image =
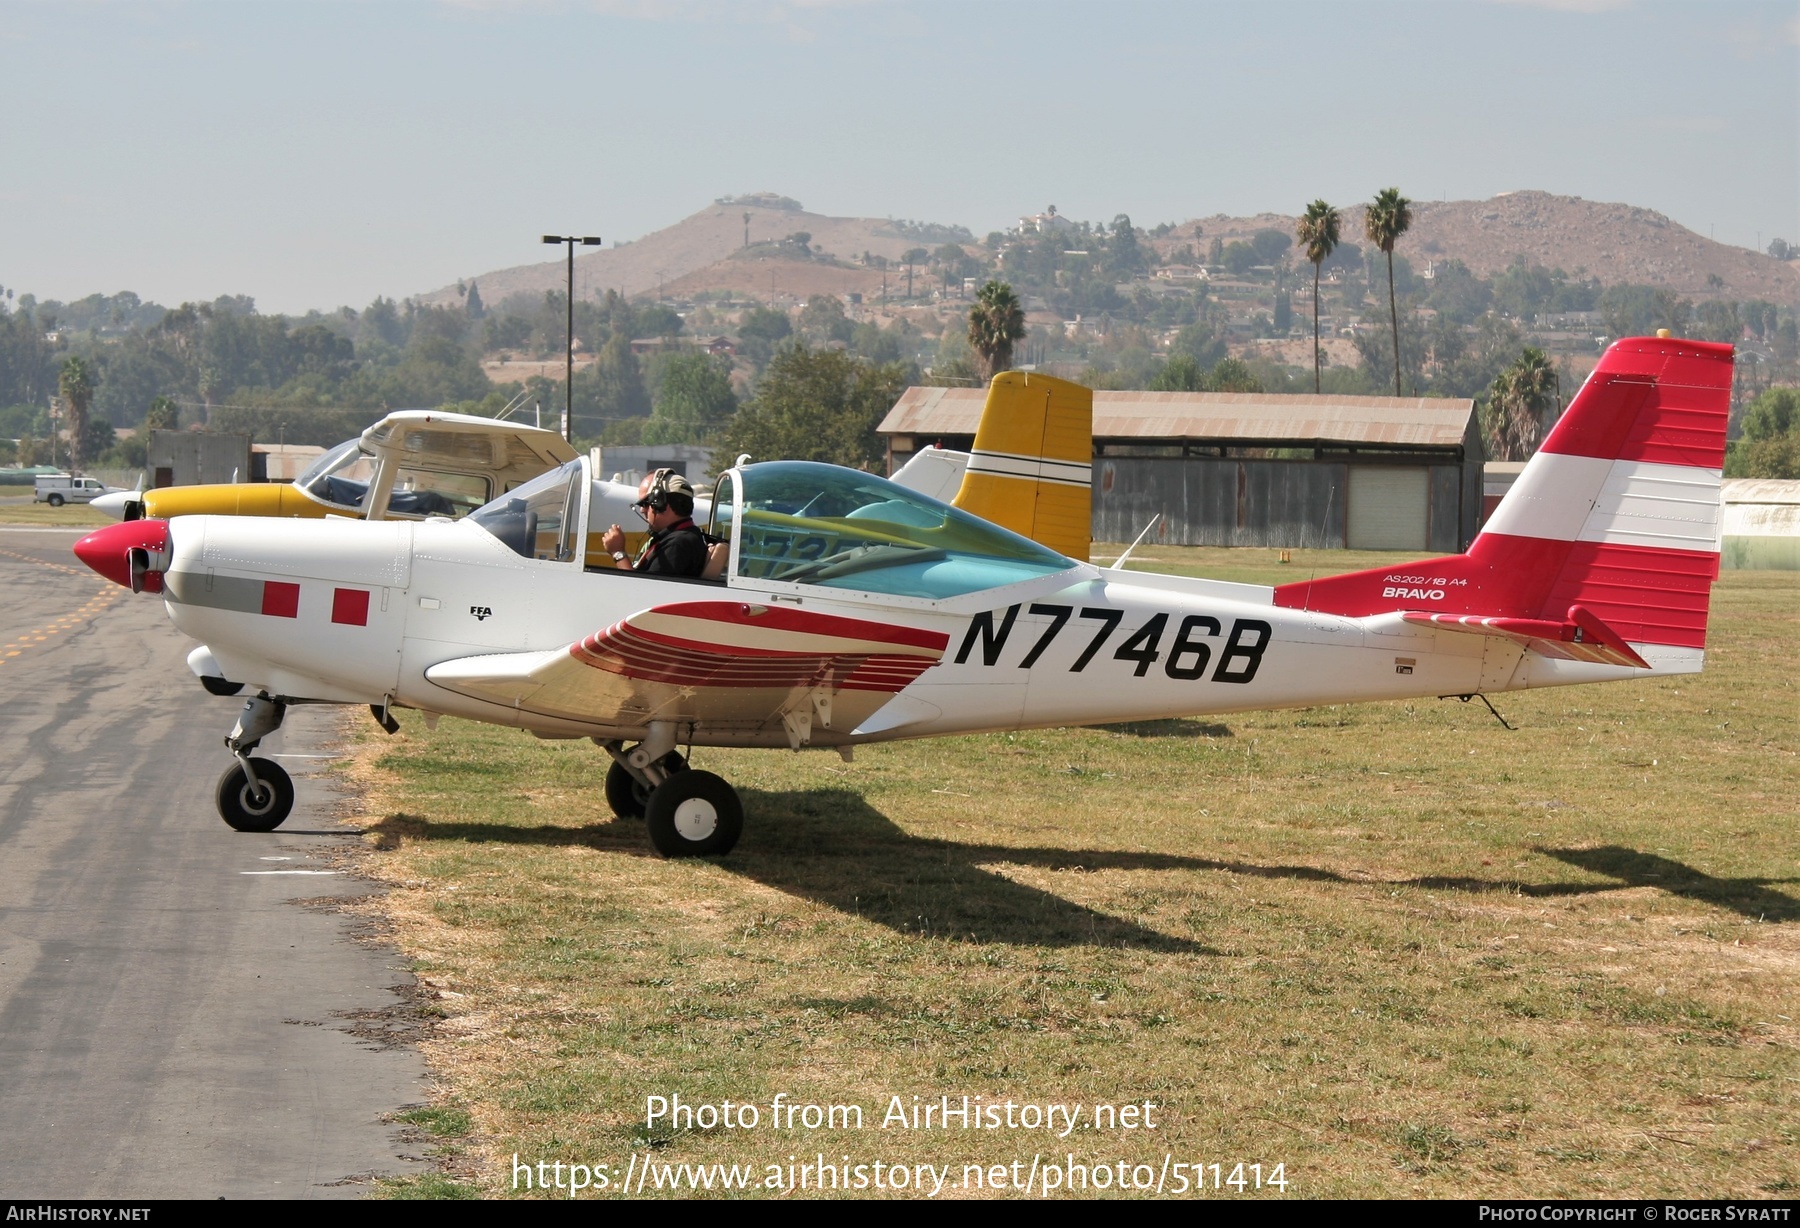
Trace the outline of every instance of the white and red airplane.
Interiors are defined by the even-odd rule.
[[[91,568],[136,590],[160,593],[176,626],[200,642],[189,665],[217,693],[251,692],[226,743],[237,760],[218,788],[220,813],[237,829],[272,830],[292,808],[293,788],[277,764],[250,754],[294,703],[371,704],[385,724],[394,706],[526,728],[545,738],[590,737],[613,758],[605,793],[620,816],[642,816],[664,856],[726,853],[744,819],[736,791],[716,774],[689,768],[678,747],[828,747],[969,732],[1112,722],[1357,701],[1461,695],[1696,672],[1702,667],[1710,588],[1718,567],[1719,492],[1732,372],[1732,347],[1663,337],[1614,343],[1466,554],[1270,587],[1099,568],[1085,556],[1092,397],[1076,386],[1020,372],[997,379],[957,501],[987,519],[866,473],[798,461],[740,465],[720,478],[709,525],[730,547],[717,578],[672,579],[589,565],[594,480],[585,457],[559,467],[459,521],[381,522],[186,517],[113,524],[74,548]]]

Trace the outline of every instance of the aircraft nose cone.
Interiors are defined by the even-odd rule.
[[[131,504],[141,500],[141,493],[134,491],[113,491],[90,500],[89,506],[117,520],[125,520]]]
[[[82,562],[102,576],[124,587],[132,588],[131,555],[132,550],[144,550],[149,555],[161,554],[167,550],[169,541],[168,522],[153,519],[121,522],[98,530],[85,536],[75,543],[73,551]]]

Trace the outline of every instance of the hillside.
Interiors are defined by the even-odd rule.
[[[1649,209],[1534,191],[1518,191],[1481,201],[1414,202],[1414,224],[1397,249],[1420,270],[1431,260],[1461,259],[1477,276],[1492,277],[1522,255],[1528,262],[1596,278],[1604,285],[1632,283],[1663,287],[1688,298],[1764,299],[1785,304],[1800,302],[1800,268],[1758,252],[1712,241]],[[1194,242],[1194,225],[1201,226],[1204,244],[1216,237],[1247,240],[1257,229],[1276,228],[1292,235],[1297,218],[1292,215],[1267,213],[1249,217],[1212,216],[1183,223],[1155,245],[1164,253]],[[1360,204],[1342,209],[1342,239],[1363,245],[1363,208]]]
[[[1800,304],[1800,265],[1708,239],[1647,208],[1521,190],[1482,201],[1414,202],[1414,224],[1397,249],[1416,266],[1455,258],[1484,278],[1502,272],[1516,257],[1609,284],[1630,283],[1654,285],[1692,299],[1765,299],[1784,304]],[[576,287],[579,298],[615,289],[628,296],[729,291],[758,297],[805,298],[813,293],[875,295],[883,282],[881,272],[860,265],[865,251],[894,262],[910,247],[936,248],[944,237],[926,238],[887,219],[828,217],[792,206],[718,203],[629,244],[576,254]],[[1247,217],[1217,215],[1189,220],[1151,243],[1165,259],[1185,245],[1203,250],[1216,236],[1229,242],[1271,227],[1292,235],[1296,219],[1290,214],[1265,213]],[[483,300],[493,306],[513,293],[561,289],[566,273],[561,257],[476,275]],[[1363,208],[1357,205],[1342,208],[1344,241],[1362,244]],[[775,245],[794,232],[808,232],[816,259],[799,258]],[[418,297],[425,304],[454,301],[455,287],[444,287]]]
[[[888,219],[830,217],[794,208],[732,203],[712,205],[672,225],[622,246],[576,252],[575,275],[577,297],[586,298],[614,288],[629,297],[647,293],[694,293],[700,290],[728,290],[767,297],[771,265],[775,268],[777,292],[784,294],[839,293],[881,286],[881,273],[833,265],[860,260],[865,251],[895,261],[909,248],[937,246],[936,242],[903,233]],[[484,303],[497,304],[513,293],[563,289],[567,269],[560,249],[543,248],[557,253],[548,261],[480,273],[475,277]],[[807,232],[819,260],[788,259],[770,247],[795,232]],[[456,300],[453,285],[418,296],[426,304]],[[746,213],[750,246],[745,247]]]

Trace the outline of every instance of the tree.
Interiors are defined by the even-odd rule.
[[[1180,329],[1171,343],[1171,354],[1186,354],[1200,368],[1209,368],[1227,355],[1225,342],[1210,324],[1203,322],[1196,322]]]
[[[1549,411],[1556,401],[1557,376],[1543,351],[1527,346],[1515,362],[1498,376],[1491,386],[1488,410],[1488,445],[1491,460],[1520,461],[1529,459],[1540,443]]]
[[[663,369],[651,420],[644,428],[643,442],[647,444],[701,444],[712,438],[737,409],[737,399],[732,390],[727,366],[709,354],[694,351],[671,356]]]
[[[854,332],[854,326],[847,318],[842,300],[833,295],[812,295],[798,317],[800,331],[812,342],[840,341],[848,344]]]
[[[87,459],[87,427],[89,410],[94,394],[94,383],[88,363],[79,356],[72,356],[63,362],[59,374],[59,391],[67,410],[67,427],[70,438],[70,469],[78,472]]]
[[[1146,258],[1137,241],[1137,234],[1129,216],[1123,213],[1115,216],[1112,225],[1112,236],[1109,249],[1111,267],[1115,274],[1127,278],[1143,271],[1146,266]]]
[[[468,316],[472,319],[481,319],[485,313],[484,305],[479,292],[477,283],[470,282],[465,301],[465,306]]]
[[[916,247],[906,251],[901,258],[907,269],[907,298],[913,297],[913,273],[915,265],[926,262],[929,258],[929,252],[924,247]]]
[[[884,448],[875,428],[903,392],[907,382],[905,369],[897,364],[874,366],[839,350],[811,350],[798,343],[778,351],[759,384],[755,396],[738,411],[724,431],[720,445],[725,456],[749,453],[753,458],[813,460],[876,471],[884,460]]]
[[[1381,190],[1368,209],[1365,219],[1365,231],[1369,240],[1387,255],[1391,322],[1393,336],[1395,396],[1402,396],[1397,304],[1393,279],[1393,249],[1399,238],[1406,233],[1412,223],[1411,202],[1400,194],[1396,187]]]
[[[1800,388],[1778,387],[1766,390],[1746,407],[1742,425],[1742,437],[1730,445],[1725,466],[1726,477],[1800,479]]]
[[[1189,354],[1177,352],[1171,357],[1148,383],[1147,390],[1161,392],[1197,392],[1207,390],[1206,374],[1197,361]]]
[[[785,313],[767,308],[755,307],[743,313],[739,320],[737,329],[742,353],[759,369],[771,359],[779,343],[792,333],[792,324]]]
[[[1009,284],[991,280],[982,286],[969,316],[968,341],[981,357],[985,369],[984,380],[989,382],[998,373],[1011,367],[1014,343],[1026,336],[1025,313]]]
[[[1220,261],[1228,272],[1236,276],[1247,274],[1256,264],[1258,259],[1254,248],[1245,242],[1235,240],[1222,248]]]
[[[1297,236],[1305,251],[1306,258],[1315,265],[1313,299],[1315,394],[1321,391],[1322,356],[1320,338],[1320,313],[1319,286],[1322,264],[1336,249],[1340,236],[1340,217],[1338,211],[1322,199],[1316,199],[1306,209],[1297,226]]]
[[[179,429],[180,407],[174,400],[167,396],[158,396],[152,400],[146,412],[144,426],[145,430],[172,430]]]
[[[1293,241],[1284,231],[1270,228],[1257,231],[1252,237],[1251,245],[1259,263],[1272,265],[1279,262]]]
[[[597,403],[595,409],[603,424],[608,421],[647,416],[651,409],[636,357],[630,347],[630,338],[616,332],[602,348],[592,368]]]
[[[1227,357],[1218,361],[1207,376],[1207,391],[1247,393],[1261,393],[1265,390],[1261,382],[1245,363],[1235,358]]]
[[[119,442],[116,430],[109,419],[91,416],[83,424],[79,436],[72,436],[71,455],[79,454],[83,464],[99,463],[108,453],[113,452]]]

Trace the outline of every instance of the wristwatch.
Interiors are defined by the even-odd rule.
[[[617,562],[622,563],[626,561],[628,556],[623,551],[613,551],[612,558]]]

